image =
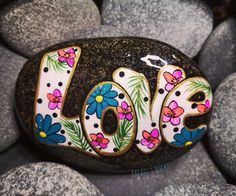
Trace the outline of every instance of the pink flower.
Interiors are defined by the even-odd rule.
[[[103,149],[107,148],[108,142],[109,144],[109,139],[105,138],[104,137],[102,133],[99,133],[95,134],[90,134],[90,137],[92,140],[91,144],[94,146],[101,146],[99,147]]]
[[[54,110],[56,108],[61,109],[62,99],[62,95],[59,89],[55,89],[53,92],[53,94],[49,93],[47,95],[48,100],[49,98],[49,103],[48,105],[49,109]]]
[[[141,144],[148,147],[150,149],[154,148],[160,141],[158,138],[159,137],[159,133],[158,128],[157,130],[156,128],[152,130],[151,133],[151,134],[145,130],[143,131],[142,136],[143,134],[143,139],[141,140]]]
[[[117,109],[119,119],[124,120],[122,119],[126,119],[130,121],[133,119],[132,111],[131,107],[126,103],[128,102],[123,101],[121,104],[121,106],[118,106]]]
[[[175,86],[183,80],[182,73],[180,70],[176,70],[172,73],[174,74],[172,74],[168,72],[164,72],[164,74],[163,74],[165,79],[167,82],[166,87],[165,85],[165,90],[167,91],[171,91]]]
[[[164,114],[163,118],[163,122],[166,123],[170,121],[172,125],[179,125],[180,123],[180,116],[184,113],[184,109],[181,107],[179,107],[176,101],[172,101],[169,105],[170,106],[165,106],[163,110]]]
[[[210,102],[211,101],[207,100],[206,99],[205,104],[199,104],[198,103],[197,108],[200,113],[207,113],[210,109]]]
[[[58,56],[59,54],[58,60],[61,62],[65,62],[65,60],[67,64],[71,67],[73,67],[75,62],[74,58],[76,57],[75,50],[72,48],[68,49],[67,51],[61,50],[58,51]]]

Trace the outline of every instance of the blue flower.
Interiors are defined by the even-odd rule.
[[[52,119],[50,115],[46,115],[44,119],[43,120],[43,116],[41,114],[37,114],[36,117],[36,125],[37,123],[36,136],[37,138],[41,143],[52,144],[62,143],[65,142],[66,138],[62,135],[57,134],[61,129],[61,125],[60,123],[56,123],[52,124]]]
[[[118,101],[114,99],[118,94],[116,91],[112,90],[112,85],[110,84],[105,84],[100,88],[101,87],[96,88],[92,94],[90,96],[87,102],[87,105],[89,105],[86,111],[87,113],[87,114],[91,115],[95,113],[96,111],[96,114],[97,118],[101,119],[102,115],[102,111],[109,106],[117,107],[118,105]]]
[[[184,127],[183,129],[182,127],[181,133],[174,135],[174,137],[175,141],[171,142],[171,144],[176,146],[179,147],[184,147],[190,145],[191,145],[195,142],[199,140],[200,140],[200,139],[204,134],[206,130],[204,127],[200,129],[198,129],[191,131]]]

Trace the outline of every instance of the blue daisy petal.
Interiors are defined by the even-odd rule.
[[[95,89],[95,91],[90,95],[94,97],[95,97],[100,94],[100,88],[99,87]]]
[[[186,141],[191,140],[191,132],[185,128],[184,127],[181,131],[182,136],[184,137]]]
[[[195,139],[196,140],[200,140],[201,138],[205,133],[205,128],[201,128],[203,129],[198,129],[199,134],[198,135]]]
[[[175,141],[171,142],[172,145],[179,147],[183,147],[184,145],[185,144]]]
[[[44,119],[43,127],[43,131],[47,132],[50,126],[51,126],[52,120],[51,116],[47,115],[46,115]]]
[[[89,106],[86,111],[89,115],[91,115],[95,113],[97,106],[97,102],[96,101],[91,104]]]
[[[98,103],[97,106],[96,114],[98,119],[101,119],[102,115],[102,109],[103,111],[102,104],[100,103]]]
[[[104,95],[105,94],[111,90],[112,86],[111,84],[104,84],[101,89],[100,94],[100,95]]]
[[[58,143],[62,143],[66,141],[66,139],[63,135],[57,134],[51,134],[53,135],[49,135],[47,136],[47,140],[48,140],[52,142]]]
[[[100,104],[102,104],[102,108],[103,110],[109,106],[109,105],[105,100]]]
[[[59,132],[61,128],[61,124],[59,123],[53,123],[55,124],[51,125],[47,132],[47,135],[49,135]]]
[[[36,122],[38,129],[41,129],[42,131],[43,127],[43,116],[41,114],[37,114],[36,117]]]
[[[175,136],[174,134],[174,139],[178,142],[183,143],[181,144],[185,144],[186,141],[184,137],[180,134],[176,134]]]
[[[95,97],[91,96],[90,96],[87,102],[87,104],[90,104],[94,102],[95,101]]]
[[[117,107],[118,105],[118,101],[114,99],[108,98],[105,97],[104,99],[110,106]]]
[[[118,93],[115,91],[111,91],[107,92],[105,95],[104,93],[104,97],[109,98],[114,98],[118,96]]]

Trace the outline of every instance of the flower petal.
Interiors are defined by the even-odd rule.
[[[101,143],[104,144],[108,144],[109,143],[109,139],[105,138],[103,138]]]
[[[90,95],[94,97],[95,97],[100,94],[100,88],[99,87],[95,89],[95,91]]]
[[[133,119],[133,115],[131,113],[127,113],[129,114],[126,114],[126,119],[130,121]]]
[[[97,135],[95,134],[91,134],[89,135],[92,140],[96,140],[97,139]]]
[[[54,124],[50,126],[50,127],[46,133],[48,134],[46,135],[50,135],[60,131],[61,127],[61,124],[59,123],[54,123]]]
[[[59,56],[58,59],[58,61],[62,62],[66,61],[66,58],[61,56]]]
[[[145,139],[142,139],[141,142],[142,145],[146,146],[150,143]]]
[[[94,103],[90,104],[86,111],[87,113],[87,114],[91,115],[95,113],[97,106],[97,102],[92,102]]]
[[[100,145],[99,146],[103,149],[107,148],[107,144],[100,143]]]
[[[159,137],[159,133],[158,129],[154,128],[151,132],[151,136],[155,138],[158,138]]]
[[[174,139],[178,142],[182,143],[184,145],[186,141],[184,137],[180,134],[176,134],[175,136],[174,134]]]
[[[62,95],[60,90],[59,89],[55,89],[53,92],[53,95],[57,97],[61,97]]]
[[[94,102],[95,101],[95,97],[91,96],[90,96],[87,102],[87,104],[90,104]]]
[[[164,115],[169,117],[172,112],[172,111],[169,107],[165,106],[163,109],[163,111]]]
[[[156,138],[151,142],[156,145],[157,144],[160,142],[158,138],[157,140]]]
[[[73,67],[74,63],[75,63],[74,59],[70,58],[67,58],[66,60],[67,64],[71,67]]]
[[[111,84],[104,84],[101,89],[100,94],[100,95],[104,95],[105,94],[111,90],[112,86]]]
[[[104,98],[104,102],[105,100],[110,106],[117,107],[118,105],[118,101],[114,99],[108,98]]]
[[[168,72],[164,72],[164,74],[163,75],[165,79],[168,83],[173,84],[173,80],[175,80],[175,78],[172,74]]]
[[[96,112],[96,114],[97,118],[101,119],[102,115],[102,110],[103,112],[102,105],[101,103],[97,103]]]
[[[58,53],[58,55],[63,57],[66,53],[64,50],[59,50]]]
[[[169,83],[168,82],[165,86],[165,90],[167,91],[171,91],[174,87],[174,85]]]
[[[43,130],[43,116],[41,114],[37,114],[35,118],[36,120],[36,122],[38,129]]]
[[[156,144],[150,143],[147,145],[149,149],[152,149],[155,145]]]
[[[133,111],[132,110],[130,106],[128,107],[127,107],[126,111],[129,112]]]
[[[109,106],[107,102],[104,100],[102,103],[101,101],[102,107],[103,110],[107,108]]]
[[[53,135],[49,135],[48,134],[47,139],[53,141],[57,143],[62,143],[66,141],[66,139],[63,135],[57,134],[51,134]]]
[[[51,126],[52,120],[51,116],[47,115],[46,115],[44,119],[43,131],[47,132],[50,126]]]
[[[173,72],[173,76],[177,79],[182,77],[182,71],[178,70],[176,70]]]
[[[98,133],[97,136],[97,138],[102,139],[104,138],[104,135],[102,133]]]
[[[61,102],[57,104],[57,108],[60,109],[61,109],[62,102],[61,104]]]
[[[73,48],[69,48],[67,51],[67,53],[71,54],[75,54],[75,50]]]
[[[118,114],[119,113],[123,113],[123,110],[121,106],[118,106],[117,109]]]
[[[99,144],[100,143],[94,140],[90,143],[94,146],[98,146]]]
[[[126,110],[128,107],[128,105],[126,101],[124,101],[121,103],[121,107]]]
[[[165,115],[164,114],[162,121],[163,119],[164,124],[165,123],[169,122],[171,118]]]
[[[170,102],[169,107],[172,111],[173,110],[177,108],[178,107],[178,103],[174,100]]]
[[[209,110],[210,106],[210,102],[208,98],[205,103],[205,105]]]
[[[49,100],[48,107],[49,109],[54,110],[56,108],[57,108],[58,103],[54,103],[50,101]]]
[[[180,124],[180,117],[176,117],[178,118],[171,118],[170,120],[171,124],[175,126]]]
[[[120,113],[119,112],[118,117],[120,120],[124,120],[126,116],[125,115],[124,113]]]
[[[175,117],[178,117],[184,113],[184,109],[182,107],[178,107],[173,110],[173,111],[175,115]]]
[[[191,140],[191,131],[190,131],[185,128],[184,127],[181,131],[181,133],[185,139],[187,142],[187,140]]]
[[[145,130],[142,132],[143,138],[147,139],[152,135],[150,133]]]
[[[114,98],[118,96],[118,93],[115,91],[111,91],[107,92],[105,95],[104,93],[104,97],[110,98]]]

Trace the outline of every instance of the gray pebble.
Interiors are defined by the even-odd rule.
[[[5,48],[4,46],[0,45],[0,52],[1,56],[0,61],[0,85],[1,89],[0,94],[0,101],[1,105],[0,110],[0,120],[1,124],[0,129],[0,152],[4,150],[15,142],[19,137],[19,130],[18,130],[14,114],[14,90],[15,84],[18,74],[26,61],[26,59]]]
[[[19,0],[5,7],[3,11],[0,12],[0,32],[9,45],[23,55],[29,57],[47,47],[58,42],[58,40],[63,40],[63,35],[71,33],[87,27],[100,25],[100,15],[98,9],[92,0],[54,0],[50,1],[44,0],[30,0],[32,1]]]
[[[236,94],[236,72],[226,78],[219,86],[216,90],[211,119],[210,121],[208,134],[209,136],[209,141],[210,149],[216,161],[222,169],[222,170],[235,179],[236,179],[236,114],[235,116],[236,110],[236,100],[235,102]]]
[[[158,0],[160,1],[152,0],[111,0],[104,0],[102,8],[102,20],[103,24],[118,26],[125,30],[130,30],[137,36],[152,38],[165,42],[175,47],[191,57],[194,57],[199,51],[204,42],[212,30],[213,22],[212,14],[210,10],[203,1],[195,0]]]
[[[217,87],[223,79],[233,72],[236,72],[236,20],[233,18],[229,18],[218,26],[209,37],[204,46],[200,54],[199,61],[199,65],[203,72],[204,72],[213,88]]]
[[[5,174],[0,177],[0,195],[49,195],[66,195],[70,196],[85,195],[102,195],[96,187],[92,184],[83,176],[77,172],[63,165],[47,162],[39,162],[25,165],[11,170]]]
[[[163,196],[161,195],[170,196],[197,196],[202,195],[200,196],[217,195],[223,195],[232,196],[236,195],[236,186],[227,184],[217,184],[209,182],[208,183],[204,183],[196,184],[188,183],[180,185],[171,185],[164,188],[163,190],[157,191],[155,195],[158,196]]]
[[[133,171],[133,174],[117,175],[106,175],[88,174],[84,174],[87,178],[101,190],[103,190],[104,195],[112,195],[116,196],[121,195],[152,195],[158,190],[168,185],[172,185],[185,183],[190,182],[194,183],[205,182],[213,181],[217,183],[225,183],[225,180],[221,174],[215,166],[209,157],[202,144],[203,143],[199,143],[187,153],[181,157],[177,159],[166,165],[164,165],[153,168],[153,171],[139,170]]]

